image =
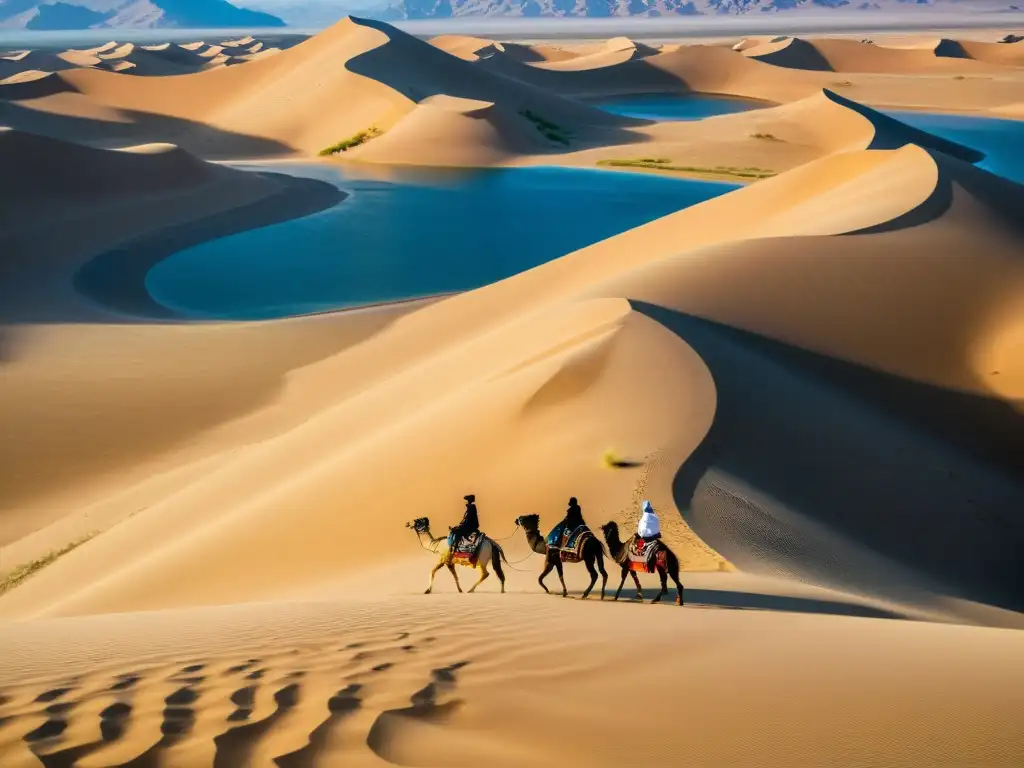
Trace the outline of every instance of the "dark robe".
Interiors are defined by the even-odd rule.
[[[463,517],[459,524],[452,529],[451,534],[451,547],[456,546],[459,540],[479,531],[479,522],[477,509],[475,503],[471,502],[467,502],[466,509]]]
[[[563,520],[554,527],[548,537],[547,542],[549,546],[560,546],[562,536],[567,533],[571,534],[577,528],[585,524],[582,514],[582,508],[577,504],[569,507]]]

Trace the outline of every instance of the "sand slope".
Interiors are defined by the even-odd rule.
[[[267,47],[263,42],[250,38],[245,45],[232,40],[213,45],[201,42],[183,44],[169,43],[142,45],[112,41],[90,49],[69,49],[63,52],[23,51],[0,55],[0,82],[12,79],[27,71],[58,72],[74,68],[98,69],[144,76],[160,76],[185,74],[215,67],[243,63],[252,59],[258,54],[271,55],[280,51],[281,47]],[[275,42],[287,47],[295,42],[290,39]]]
[[[1024,518],[1024,188],[969,165],[978,154],[883,116],[866,104],[911,104],[1013,112],[1024,102],[1012,67],[988,80],[866,71],[859,46],[851,75],[746,56],[808,57],[804,41],[645,50],[628,42],[553,50],[463,38],[421,42],[383,24],[352,20],[274,56],[193,74],[149,78],[78,68],[0,84],[0,218],[0,557],[6,569],[91,537],[0,598],[0,762],[3,766],[444,765],[484,754],[498,766],[626,765],[686,761],[699,765],[1019,765],[1024,758],[1021,728]],[[384,132],[344,156],[355,163],[458,164],[593,163],[614,156],[767,167],[780,173],[478,290],[431,301],[259,323],[182,322],[153,304],[142,283],[152,261],[192,242],[347,202],[334,186],[210,164],[200,157],[309,153],[372,125]],[[684,571],[686,608],[547,598],[515,517],[535,512],[547,530],[575,494],[589,523],[635,524],[641,499],[652,499]],[[457,520],[463,493],[476,493],[483,527],[506,549],[507,595],[491,576],[475,595],[457,595],[447,572],[421,596],[432,562],[403,524],[427,514],[437,535]],[[779,105],[687,124],[618,119],[573,99],[584,95],[690,90],[769,98]],[[928,69],[936,57],[967,66],[998,55],[930,41],[876,55],[873,66]],[[247,38],[180,48],[211,60],[259,45]],[[80,54],[124,63],[139,51],[111,43]],[[587,584],[582,567],[566,567],[573,597]]]
[[[34,99],[23,92],[16,104],[0,105],[0,118],[15,127],[74,140],[112,141],[130,136],[134,141],[169,140],[203,156],[280,154],[298,150],[313,153],[372,126],[387,130],[425,98],[436,95],[492,101],[514,112],[530,109],[557,121],[616,125],[627,121],[504,78],[498,78],[405,33],[378,22],[346,19],[326,32],[270,58],[254,60],[244,67],[228,67],[181,77],[139,80],[91,70],[78,70],[59,74],[69,92]],[[119,124],[92,122],[87,125],[61,117],[75,104],[84,115],[99,107],[117,110],[127,122]]]
[[[892,765],[949,764],[1013,765],[1023,750],[1015,719],[1019,698],[1021,647],[1017,633],[890,621],[743,610],[661,610],[647,606],[597,605],[527,596],[392,596],[383,608],[373,602],[284,604],[12,625],[0,639],[5,663],[0,685],[8,699],[0,711],[13,716],[0,731],[9,765],[32,765],[31,748],[55,761],[78,747],[82,766],[117,765],[134,759],[197,766],[222,765],[444,765],[453,749],[495,750],[490,762],[501,767],[565,765],[565,729],[577,735],[572,755],[600,767],[656,762],[680,754],[698,764],[783,766],[882,761]],[[625,680],[639,678],[652,707],[624,707],[609,691],[634,687]],[[67,724],[62,739],[35,737],[30,745],[16,738],[48,720]],[[678,724],[651,740],[629,735],[667,720],[669,711]],[[892,739],[892,717],[906,724],[904,737]],[[644,635],[644,653],[637,654],[638,635]],[[744,681],[725,690],[722,680]]]
[[[377,507],[379,524],[397,527],[412,509],[441,515],[470,481],[487,503],[487,527],[500,529],[522,509],[550,509],[563,494],[598,499],[597,517],[629,513],[636,474],[608,472],[597,458],[610,441],[630,456],[660,455],[647,492],[666,508],[676,504],[712,547],[730,550],[743,537],[710,534],[674,483],[677,471],[723,418],[720,375],[697,350],[702,346],[657,312],[629,306],[625,298],[721,323],[908,382],[990,400],[997,416],[965,406],[959,430],[905,437],[919,447],[899,473],[871,473],[892,487],[873,501],[879,523],[894,510],[879,498],[904,499],[909,510],[956,509],[942,516],[970,556],[942,561],[943,522],[934,521],[936,551],[915,556],[898,546],[881,558],[906,573],[897,596],[877,583],[877,560],[855,561],[832,550],[841,567],[821,574],[812,560],[773,558],[786,571],[941,616],[975,615],[938,595],[1013,606],[1020,597],[1009,591],[1019,522],[1010,512],[1020,500],[1018,419],[1002,405],[1019,398],[1024,375],[1014,354],[1022,294],[1019,229],[1012,218],[1020,188],[912,145],[898,151],[840,154],[685,211],[508,280],[413,313],[381,336],[291,380],[283,401],[296,398],[329,370],[345,370],[349,395],[324,404],[317,418],[237,455],[200,481],[168,497],[74,553],[0,601],[7,614],[71,613],[282,597],[323,585],[374,558],[358,549],[339,562],[334,542],[351,528],[342,509]],[[832,426],[836,471],[849,472],[842,458],[858,444],[862,419]],[[929,450],[955,459],[956,494],[933,483]],[[933,259],[911,262],[884,254],[902,252],[908,235],[927,239],[934,231]],[[735,262],[717,245],[714,268],[704,255],[723,239],[719,221],[734,222],[727,236],[741,255],[761,238],[772,238]],[[870,397],[864,404],[884,430],[909,428]],[[828,485],[822,513],[840,515],[850,489]],[[887,267],[895,272],[851,294],[844,286]],[[414,458],[440,454],[458,470],[448,475]],[[850,551],[877,550],[875,534],[859,531]],[[730,275],[764,265],[759,280],[734,285]],[[587,412],[605,413],[599,431],[576,427]],[[110,573],[102,550],[133,551]],[[256,570],[238,568],[256,552],[274,553]],[[376,479],[384,474],[404,477],[403,485],[384,491]],[[686,557],[706,558],[699,545],[680,538]],[[928,289],[911,294],[897,287],[926,277]],[[795,270],[818,287],[810,293],[790,277]],[[758,509],[756,478],[742,478],[755,486],[742,496]],[[650,407],[615,408],[625,395]],[[659,376],[636,379],[657,358]],[[817,258],[825,236],[836,258]],[[821,396],[854,387],[829,383]],[[959,312],[939,313],[957,295]],[[222,510],[214,521],[199,510]],[[966,241],[986,246],[966,251]]]

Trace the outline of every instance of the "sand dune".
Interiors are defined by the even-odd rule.
[[[1012,56],[1000,57],[990,54],[985,58],[971,56],[960,42],[946,39],[928,42],[912,47],[897,48],[848,40],[832,39],[803,39],[786,37],[742,48],[742,55],[776,66],[847,73],[914,74],[990,74],[1004,71]],[[996,44],[974,43],[975,46],[1000,46]],[[980,52],[985,49],[975,48]]]
[[[258,57],[246,66],[222,68],[181,78],[132,79],[92,70],[80,70],[59,74],[70,93],[61,94],[63,104],[50,96],[19,100],[14,107],[0,104],[0,119],[15,127],[61,138],[109,143],[129,139],[135,142],[172,141],[202,156],[248,156],[291,153],[297,150],[311,154],[372,126],[386,131],[428,96],[441,95],[491,101],[512,112],[531,111],[559,124],[611,126],[633,122],[479,69],[420,40],[378,22],[344,21],[322,34],[270,58]],[[69,104],[77,104],[82,114],[99,107],[132,116],[133,125],[92,122],[88,127],[59,118]]]
[[[495,56],[475,62],[479,66],[548,90],[575,97],[598,97],[634,93],[711,93],[788,103],[827,88],[840,88],[853,99],[871,105],[916,108],[925,103],[934,109],[954,111],[990,110],[1015,101],[1023,82],[1016,70],[997,68],[1002,75],[981,80],[962,74],[959,65],[990,66],[979,62],[952,59],[953,69],[941,64],[916,67],[903,58],[906,53],[930,62],[938,60],[927,52],[888,51],[879,62],[871,45],[841,40],[814,41],[814,48],[834,71],[815,71],[826,68],[817,55],[809,62],[806,44],[794,44],[788,39],[768,46],[770,55],[797,58],[793,63],[807,68],[791,68],[757,60],[750,55],[754,48],[740,52],[721,47],[701,45],[685,46],[641,59],[584,71],[556,71],[521,64],[507,57]],[[948,72],[950,78],[907,78],[907,72],[941,72]],[[892,57],[890,70],[884,59]]]
[[[1020,764],[1024,753],[1019,721],[1024,527],[1024,188],[971,165],[980,154],[880,114],[871,104],[1020,112],[1022,85],[1009,55],[925,40],[892,47],[782,38],[644,51],[630,41],[554,49],[451,36],[426,43],[375,21],[349,20],[270,58],[251,36],[215,45],[106,46],[80,53],[110,64],[244,52],[252,62],[177,76],[143,78],[78,67],[0,84],[0,219],[0,556],[6,569],[79,544],[0,597],[0,764],[6,765],[440,765],[481,753],[500,766],[627,765],[686,759],[701,765]],[[426,301],[267,322],[186,322],[156,305],[143,286],[152,262],[191,243],[347,202],[333,185],[211,164],[202,157],[310,154],[372,125],[381,134],[343,154],[347,161],[379,164],[593,164],[610,157],[665,157],[681,164],[758,166],[778,174],[474,291]],[[584,602],[543,597],[516,516],[537,512],[551,526],[575,494],[589,523],[635,526],[640,499],[652,499],[684,571],[687,608]],[[441,535],[466,491],[477,494],[483,527],[505,547],[508,595],[490,578],[475,595],[455,595],[450,575],[438,574],[438,595],[420,596],[433,560],[402,525],[426,514]],[[691,91],[764,98],[766,108],[690,122],[660,123],[614,117],[578,99],[601,94]],[[942,61],[1001,68],[998,77],[957,79]],[[575,564],[566,573],[574,597],[587,582]]]
[[[611,473],[595,460],[611,438],[631,456],[660,455],[646,492],[667,509],[677,506],[709,545],[746,556],[743,531],[724,535],[704,520],[722,501],[680,497],[676,471],[710,434],[737,417],[721,411],[729,385],[699,339],[671,318],[693,317],[735,328],[875,373],[873,383],[794,383],[785,397],[854,398],[849,422],[829,422],[831,452],[810,441],[835,483],[818,486],[803,474],[801,461],[779,467],[781,481],[814,489],[824,517],[789,530],[800,551],[821,551],[811,534],[840,539],[832,521],[853,501],[845,459],[908,428],[869,393],[906,385],[987,398],[997,407],[1019,397],[1024,377],[1011,351],[1024,288],[1019,255],[1020,231],[1013,219],[1020,188],[912,146],[899,150],[839,154],[632,231],[501,283],[444,301],[408,316],[379,337],[292,377],[280,402],[311,403],[304,391],[343,371],[348,393],[320,405],[317,417],[239,453],[189,487],[165,497],[0,600],[6,615],[68,614],[286,597],[325,586],[373,560],[373,552],[353,551],[339,562],[334,543],[351,525],[339,510],[378,506],[378,525],[398,526],[411,507],[439,514],[469,477],[488,501],[489,528],[577,489],[581,497],[602,499],[596,516],[629,514],[636,475]],[[1017,540],[975,511],[984,507],[1004,520],[1021,498],[1020,482],[992,467],[1019,468],[1019,432],[1011,415],[1003,427],[964,405],[962,431],[901,438],[916,448],[888,474],[873,466],[874,516],[831,548],[835,570],[824,574],[810,556],[770,558],[778,569],[929,615],[974,620],[987,614],[973,603],[1009,604]],[[700,475],[706,485],[732,468],[749,507],[787,519],[790,500],[727,462]],[[963,507],[931,522],[935,545],[927,545],[910,522],[903,534],[886,522],[894,511],[952,509]],[[929,452],[960,452],[951,486],[936,486]],[[900,260],[908,235],[933,242],[929,260]],[[426,452],[458,458],[450,475],[415,460]],[[685,556],[706,561],[706,551],[682,532],[672,541]],[[587,412],[605,413],[599,435],[572,430]],[[954,528],[961,549],[955,568],[939,556]],[[783,386],[795,375],[785,355],[768,353]],[[717,445],[715,457],[747,449],[741,433]],[[992,386],[991,360],[976,355],[984,348],[1001,359],[999,385]],[[256,556],[263,565],[235,579],[241,559]],[[572,452],[550,442],[549,434],[575,435]],[[381,472],[406,478],[400,487],[381,489]],[[878,573],[904,573],[895,595]],[[110,571],[107,550],[134,553]],[[628,401],[650,403],[650,408],[615,409],[629,391]],[[759,278],[733,285],[734,274],[753,270]],[[656,358],[658,377],[636,378]],[[222,510],[212,527],[199,510]],[[861,437],[866,412],[879,424]],[[914,301],[899,285],[921,285]],[[284,510],[302,510],[302,528]],[[532,466],[527,489],[516,477]],[[759,435],[781,435],[768,421]]]
[[[0,56],[0,81],[7,80],[27,71],[60,72],[75,68],[99,69],[136,75],[151,76],[179,75],[201,71],[213,67],[241,63],[249,60],[257,53],[266,54],[283,50],[279,45],[269,47],[254,38],[246,38],[244,43],[236,40],[210,45],[204,42],[182,44],[170,43],[142,45],[112,41],[91,49],[71,49],[57,53],[38,51],[23,51]]]

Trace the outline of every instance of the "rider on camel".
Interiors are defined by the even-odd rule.
[[[548,546],[556,547],[560,546],[562,537],[566,533],[570,534],[578,528],[586,525],[582,515],[582,510],[577,501],[576,497],[571,497],[568,504],[568,508],[565,516],[561,522],[553,528],[547,538],[547,542]]]
[[[637,535],[642,542],[654,540],[661,538],[660,525],[658,518],[654,511],[650,501],[644,500],[642,507],[642,512],[637,529]]]
[[[475,494],[469,494],[463,497],[466,502],[466,507],[463,518],[458,525],[452,528],[449,538],[449,551],[454,553],[460,540],[469,536],[479,531],[479,522],[477,509],[475,503]]]

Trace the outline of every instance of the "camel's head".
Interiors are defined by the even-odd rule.
[[[428,531],[430,526],[429,518],[425,517],[420,517],[406,524],[406,527],[414,530],[418,533],[422,533]]]
[[[607,542],[616,541],[619,539],[619,531],[617,523],[613,521],[610,521],[601,526],[601,530]]]
[[[537,531],[539,528],[539,515],[533,514],[528,515],[524,515],[516,518],[515,523],[520,526],[526,531]]]

